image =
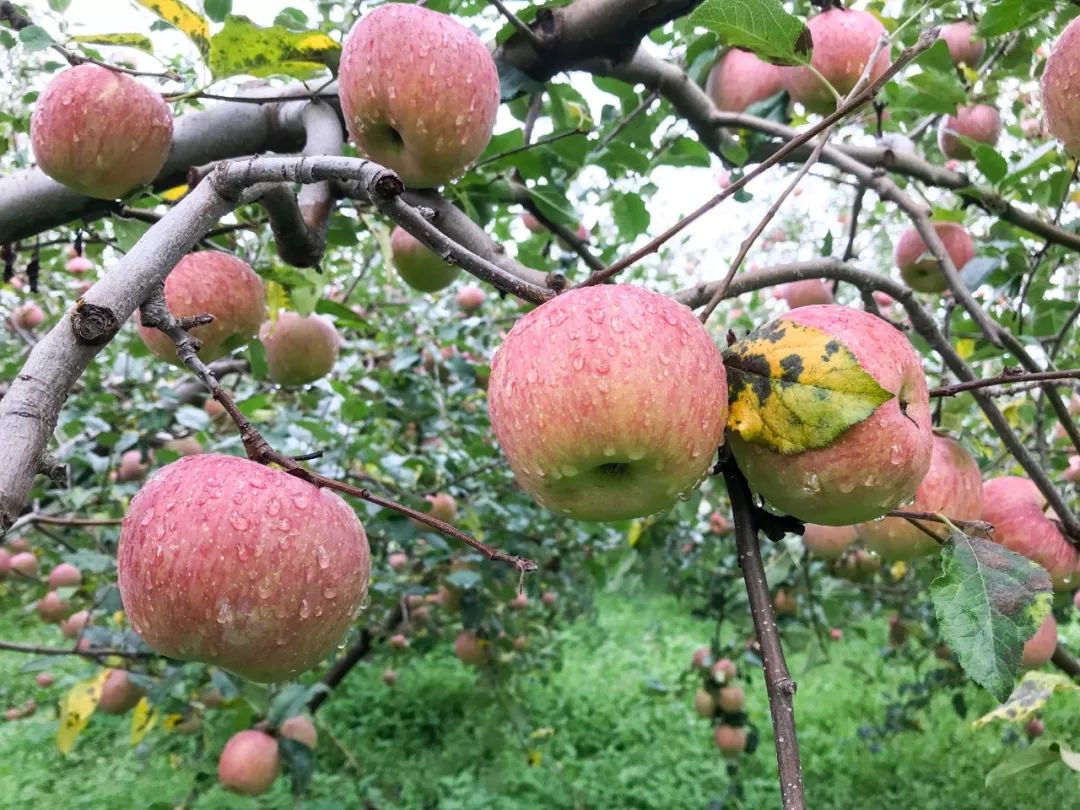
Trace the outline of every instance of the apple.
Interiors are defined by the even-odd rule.
[[[511,609],[520,611],[525,609],[528,605],[528,597],[526,593],[520,592],[511,600],[510,600],[508,604]]]
[[[783,69],[764,61],[751,52],[731,47],[711,69],[706,82],[706,92],[720,111],[744,112],[747,108],[780,92],[783,88]]]
[[[286,386],[298,386],[313,382],[329,374],[333,369],[342,340],[334,326],[326,319],[318,315],[302,316],[295,312],[279,312],[276,321],[267,321],[260,329],[259,338],[265,347],[269,377],[276,383]]]
[[[729,713],[733,713],[742,711],[745,705],[745,693],[741,686],[728,686],[720,689],[718,695],[718,704],[722,710]]]
[[[40,618],[47,623],[57,624],[71,613],[70,603],[60,597],[56,590],[50,590],[37,602],[36,609]]]
[[[1041,81],[1041,87],[1045,119],[1049,131],[1062,142],[1066,150],[1074,156],[1080,156],[1080,107],[1077,103],[1080,98],[1080,21],[1074,19],[1067,26],[1054,45],[1047,59]]]
[[[544,233],[548,230],[544,224],[530,211],[524,211],[521,216],[521,220],[525,227],[532,233]]]
[[[981,473],[975,460],[957,441],[944,436],[934,435],[930,468],[917,489],[911,510],[936,513],[960,520],[978,520],[983,508],[983,493]],[[917,526],[904,518],[888,517],[862,523],[855,527],[859,537],[868,548],[875,551],[887,560],[908,560],[937,553],[941,546],[930,534],[945,540],[949,531],[945,524],[923,521]]]
[[[161,469],[133,498],[123,521],[118,550],[119,589],[132,628],[153,648],[168,657],[214,664],[253,681],[281,681],[316,666],[333,650],[355,618],[366,595],[371,566],[367,537],[353,510],[335,494],[280,471],[238,457],[204,454],[183,458]]]
[[[396,571],[404,570],[408,564],[408,555],[402,552],[394,552],[389,554],[387,560],[390,568]]]
[[[22,713],[20,709],[12,707],[4,711],[5,720],[11,722],[16,721],[22,718]]]
[[[784,299],[790,310],[803,306],[833,304],[833,296],[826,283],[820,279],[808,279],[800,281],[786,283],[777,288],[776,293],[777,297]]]
[[[844,553],[832,566],[831,571],[834,575],[855,582],[871,582],[882,567],[881,557],[862,548],[853,548]]]
[[[453,496],[447,493],[435,493],[437,494],[424,496],[429,504],[428,512],[431,516],[448,523],[453,522],[457,517],[458,511],[456,501]]]
[[[45,321],[46,315],[39,305],[32,302],[28,302],[13,309],[10,316],[12,321],[16,327],[27,330],[31,330],[39,326]]]
[[[82,581],[82,576],[80,570],[76,567],[68,563],[61,563],[52,569],[49,574],[47,579],[49,588],[53,589],[63,587],[74,587],[80,585]]]
[[[403,228],[396,226],[393,231],[391,237],[392,262],[404,282],[416,290],[429,293],[443,289],[453,282],[460,274],[460,269],[446,262]]]
[[[1074,593],[1073,600],[1074,606],[1080,611],[1080,589]]]
[[[104,682],[97,707],[99,711],[112,715],[122,715],[134,708],[146,693],[144,689],[131,681],[127,672],[119,669],[110,669]]]
[[[1025,732],[1029,738],[1033,739],[1042,736],[1045,732],[1045,724],[1040,718],[1033,718],[1025,725]]]
[[[775,615],[796,615],[798,611],[798,606],[795,597],[787,589],[778,589],[773,597]]]
[[[690,309],[666,297],[629,284],[580,287],[557,296],[520,318],[494,355],[488,393],[490,422],[520,486],[546,507],[581,520],[616,520],[647,515],[669,507],[707,476],[723,437],[727,416],[727,382],[722,357],[714,341]]]
[[[89,623],[90,619],[90,613],[86,610],[82,610],[77,612],[60,622],[60,627],[61,631],[65,637],[73,639],[77,637]]]
[[[723,658],[715,661],[710,668],[710,673],[714,680],[722,684],[730,682],[736,678],[737,672],[735,664],[728,658]]]
[[[31,546],[29,542],[25,537],[19,536],[11,539],[7,542],[7,546],[10,551],[14,553],[32,551]]]
[[[1053,615],[1049,613],[1037,630],[1025,643],[1023,648],[1021,666],[1027,669],[1039,668],[1051,659],[1057,645],[1057,624]]]
[[[212,398],[206,401],[204,405],[204,410],[212,421],[216,421],[224,417],[227,418],[227,412],[223,404]]]
[[[715,743],[725,757],[736,757],[745,750],[747,740],[744,728],[725,725],[720,725],[715,728],[714,735]]]
[[[841,641],[843,638],[843,633],[842,629],[838,628],[830,628],[830,638],[834,641]]]
[[[0,579],[5,577],[11,572],[11,555],[4,549],[0,548]]]
[[[699,648],[693,653],[692,660],[692,667],[695,669],[704,670],[710,665],[712,656],[710,648],[704,646]]]
[[[894,260],[905,282],[911,289],[921,292],[942,292],[948,288],[947,281],[941,270],[940,263],[930,252],[922,237],[914,227],[903,232],[895,247]],[[933,228],[945,246],[946,251],[956,268],[960,270],[975,257],[975,244],[967,231],[961,224],[950,222],[934,222]]]
[[[42,688],[49,688],[54,684],[55,680],[54,676],[47,672],[41,672],[36,675],[35,681],[38,686]]]
[[[36,556],[31,552],[21,552],[11,556],[9,563],[11,570],[26,576],[31,576],[36,573],[38,566],[38,561]]]
[[[115,482],[127,482],[140,480],[144,477],[150,465],[142,460],[142,455],[139,450],[135,449],[124,452],[121,456],[120,462],[115,472]]]
[[[945,41],[954,64],[958,66],[962,64],[972,67],[976,66],[985,52],[986,43],[977,37],[975,24],[965,21],[959,21],[941,26],[939,37]]]
[[[90,260],[83,256],[76,255],[67,260],[65,264],[65,269],[69,272],[77,275],[88,271],[92,269],[94,265]]]
[[[856,531],[854,526],[824,526],[817,524],[806,523],[802,538],[804,546],[812,556],[825,560],[836,560],[856,541]]]
[[[189,333],[201,341],[199,356],[203,362],[211,362],[244,344],[258,331],[266,316],[265,296],[260,278],[249,265],[233,255],[217,251],[202,251],[184,256],[167,276],[164,286],[164,297],[171,313],[178,318],[206,314],[214,316],[213,323],[192,328]],[[140,337],[154,354],[172,364],[181,365],[173,341],[161,331],[143,326],[137,313]]]
[[[277,740],[262,731],[249,729],[237,733],[228,740],[220,755],[218,767],[218,781],[226,790],[245,796],[258,796],[268,791],[279,773],[280,757]]]
[[[557,594],[550,591],[542,592],[541,599],[542,604],[548,607],[555,607],[557,600]]]
[[[339,91],[342,111],[350,135],[361,151],[374,161],[396,172],[408,187],[436,187],[458,176],[485,150],[491,138],[500,101],[499,75],[488,47],[475,34],[449,16],[411,4],[387,4],[364,14],[345,38],[340,62]]]
[[[311,718],[306,715],[296,715],[284,721],[279,728],[280,737],[291,739],[301,743],[311,749],[315,749],[317,744],[317,731]]]
[[[471,631],[462,630],[456,638],[454,645],[454,654],[465,664],[478,667],[488,662],[488,642],[480,639]]]
[[[116,199],[152,181],[164,166],[172,141],[173,125],[171,111],[161,96],[127,75],[88,63],[71,67],[53,78],[35,104],[30,125],[31,145],[39,168],[49,177],[83,195],[100,199]]]
[[[1033,482],[1024,477],[1006,476],[988,480],[984,484],[982,519],[994,525],[993,539],[1013,551],[1027,557],[1048,570],[1056,590],[1068,590],[1080,581],[1080,553],[1067,540],[1052,515],[1046,515],[1046,500]]]
[[[891,646],[897,648],[903,646],[907,639],[908,635],[908,630],[907,626],[900,615],[895,614],[889,617],[888,628],[888,639]]]
[[[785,324],[796,324],[822,331],[850,350],[862,369],[893,396],[874,411],[870,417],[848,429],[826,447],[785,455],[765,446],[748,442],[733,431],[729,442],[739,466],[753,489],[778,509],[804,520],[824,525],[844,526],[879,517],[913,496],[929,465],[933,446],[928,391],[921,361],[904,334],[887,321],[863,311],[838,305],[808,306],[788,312],[765,327],[773,336],[778,351],[799,338],[787,334]]]
[[[455,296],[455,302],[466,314],[470,314],[474,312],[482,306],[486,298],[485,292],[480,288],[474,285],[469,285],[460,289]]]
[[[408,640],[404,634],[398,633],[389,637],[389,644],[396,649],[403,649],[409,646]]]
[[[938,146],[946,157],[962,161],[970,160],[973,156],[971,148],[961,140],[959,136],[981,143],[994,146],[1000,137],[1002,126],[1000,114],[994,107],[983,104],[959,107],[955,115],[946,116],[941,119],[938,129]]]
[[[715,712],[716,708],[716,701],[712,694],[704,689],[698,689],[695,694],[694,701],[694,708],[697,714],[705,718],[711,718]]]
[[[881,22],[871,14],[857,10],[832,9],[816,15],[808,21],[807,26],[813,41],[812,67],[819,73],[844,97],[852,90],[865,68],[882,35],[887,33]],[[782,82],[794,101],[801,102],[808,111],[822,113],[832,112],[836,106],[836,100],[832,93],[816,74],[806,67],[791,67],[782,69]],[[889,50],[885,48],[879,55],[872,69],[870,78],[873,82],[886,71],[890,64]]]
[[[395,685],[398,677],[396,671],[392,669],[386,669],[382,674],[381,679],[384,684],[391,687]]]
[[[197,455],[203,452],[202,446],[198,440],[192,436],[172,439],[164,443],[164,448],[181,456]]]

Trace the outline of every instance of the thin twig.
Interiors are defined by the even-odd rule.
[[[586,131],[579,128],[573,129],[551,134],[530,143],[528,142],[521,146],[513,148],[489,157],[472,165],[473,170],[497,161],[509,156],[530,150],[534,148],[556,142],[565,138],[577,135],[588,135]]]
[[[0,640],[0,650],[45,656],[62,656],[71,655],[93,659],[113,656],[134,659],[161,658],[158,653],[151,651],[133,651],[120,649],[100,648],[77,649],[68,647],[64,648],[30,645]]]
[[[949,397],[962,392],[987,387],[1017,383],[1033,382],[1057,380],[1080,380],[1080,368],[1071,370],[1060,370],[1037,372],[1008,371],[995,377],[956,383],[931,389],[929,393],[929,397]]]
[[[962,529],[968,530],[982,536],[988,536],[993,529],[993,524],[980,520],[966,520],[948,517],[934,512],[916,510],[898,509],[887,513],[887,517],[903,518],[918,526],[917,521],[923,521],[939,523],[950,523]]]

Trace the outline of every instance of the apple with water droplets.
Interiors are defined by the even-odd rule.
[[[977,37],[976,26],[968,21],[959,21],[941,26],[939,37],[945,41],[953,63],[958,66],[962,64],[972,68],[976,66],[985,52],[986,46],[985,41]]]
[[[972,159],[973,155],[972,149],[961,137],[991,146],[996,144],[1002,132],[1002,122],[998,110],[991,106],[983,104],[958,107],[956,114],[943,117],[938,126],[938,145],[943,154],[948,158],[964,161]]]
[[[1055,43],[1048,56],[1041,80],[1042,99],[1047,127],[1064,145],[1066,150],[1074,156],[1080,156],[1080,75],[1080,19],[1074,19],[1068,25]]]

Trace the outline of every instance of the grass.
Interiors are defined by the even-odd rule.
[[[762,745],[730,771],[712,744],[709,725],[694,714],[689,702],[695,684],[685,671],[691,651],[707,639],[711,628],[667,596],[602,596],[594,621],[582,620],[559,636],[565,652],[562,669],[539,677],[520,677],[510,689],[492,690],[445,652],[399,668],[399,684],[391,690],[379,681],[382,664],[357,669],[319,713],[320,739],[317,772],[305,808],[425,808],[481,810],[548,808],[762,808],[779,806],[764,689],[759,673],[750,673],[748,715],[761,731]],[[970,721],[995,705],[991,697],[970,685],[962,693],[970,709],[966,720],[957,716],[947,695],[940,695],[919,716],[923,728],[878,739],[874,748],[860,736],[860,727],[881,724],[888,701],[900,684],[913,679],[909,665],[882,657],[886,622],[880,618],[849,629],[845,640],[831,646],[832,661],[812,666],[808,654],[793,654],[790,665],[799,683],[796,711],[810,808],[864,808],[872,804],[944,809],[1066,807],[1074,803],[1078,777],[1061,767],[1025,772],[991,792],[984,789],[985,772],[1015,751],[1020,743],[1005,744],[1001,724],[971,732]],[[52,746],[57,721],[41,698],[42,708],[31,720],[0,724],[0,807],[30,807],[61,798],[66,808],[173,808],[190,796],[188,808],[292,807],[284,779],[262,800],[241,800],[223,793],[214,783],[215,756],[231,730],[211,718],[205,738],[153,733],[139,748],[129,746],[126,718],[95,717],[70,757],[61,757]],[[1058,695],[1045,716],[1049,736],[1076,741],[1080,734],[1080,695]],[[9,702],[32,694],[32,675],[18,672],[26,658],[5,653],[0,660],[0,698]],[[71,681],[86,671],[75,661],[50,669]],[[7,627],[2,638],[18,637],[18,629]]]

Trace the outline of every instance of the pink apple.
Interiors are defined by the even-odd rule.
[[[388,563],[391,569],[398,571],[404,570],[408,564],[408,555],[402,552],[395,552],[388,555]]]
[[[394,686],[397,681],[397,674],[395,670],[391,669],[387,669],[382,673],[381,680],[388,686]]]
[[[37,571],[38,565],[37,557],[31,552],[21,552],[11,556],[9,562],[11,570],[26,576],[31,576]]]
[[[1023,648],[1021,666],[1028,669],[1039,668],[1050,660],[1057,646],[1057,623],[1051,613],[1044,620],[1036,632],[1028,639]]]
[[[803,306],[833,304],[833,295],[824,281],[820,279],[808,279],[806,280],[786,283],[777,288],[777,295],[784,299],[790,309],[795,309]]]
[[[695,712],[702,717],[706,718],[710,718],[714,715],[716,708],[716,701],[712,694],[704,689],[699,689],[695,692],[694,703]]]
[[[557,602],[557,594],[550,591],[544,591],[541,596],[541,603],[547,607],[554,607]]]
[[[1037,738],[1042,736],[1045,732],[1045,724],[1040,718],[1033,718],[1025,725],[1025,732],[1029,738]]]
[[[48,576],[48,584],[49,588],[54,589],[64,587],[72,587],[80,585],[82,581],[82,576],[80,570],[76,567],[68,563],[61,563],[52,569]]]
[[[859,79],[882,35],[887,33],[881,22],[871,14],[857,10],[832,9],[818,14],[809,20],[807,25],[813,40],[813,53],[810,64],[843,96],[848,94]],[[811,70],[805,67],[792,67],[783,69],[783,82],[791,97],[812,112],[827,113],[835,110],[836,100],[832,93]],[[887,47],[879,55],[871,73],[871,81],[880,77],[891,64]]]
[[[939,262],[930,252],[918,231],[912,227],[903,232],[895,247],[894,260],[904,280],[911,289],[921,292],[941,292],[947,289],[947,281],[941,270]],[[956,268],[960,271],[975,255],[975,244],[963,225],[951,222],[934,222],[933,228],[945,246],[946,251]]]
[[[546,507],[581,520],[615,520],[646,515],[670,507],[678,497],[695,488],[711,468],[717,448],[722,443],[727,414],[727,378],[719,348],[690,310],[664,296],[627,284],[581,287],[562,294],[523,316],[515,325],[493,358],[488,395],[491,424],[520,485]]]
[[[699,647],[693,654],[692,659],[692,667],[695,669],[706,669],[709,665],[711,661],[711,651],[709,647]]]
[[[982,519],[994,525],[993,539],[1013,551],[1027,557],[1048,570],[1056,590],[1068,590],[1080,581],[1080,557],[1076,548],[1067,541],[1053,515],[1046,513],[1047,506],[1045,498],[1034,483],[1024,477],[1006,476],[985,481]]]
[[[294,312],[283,311],[279,313],[276,321],[267,321],[260,329],[259,338],[266,350],[269,377],[276,383],[286,386],[299,386],[313,382],[329,374],[333,369],[342,340],[334,326],[326,319],[318,315],[302,316]]]
[[[986,43],[977,37],[975,25],[965,20],[941,26],[939,37],[946,42],[952,60],[955,65],[965,64],[969,67],[975,67],[985,53]]]
[[[270,789],[280,770],[280,755],[277,740],[262,731],[250,729],[239,732],[230,738],[221,752],[218,767],[218,781],[226,790],[245,796],[259,796]]]
[[[119,589],[132,628],[155,650],[170,657],[214,664],[251,680],[280,682],[317,665],[331,652],[354,620],[366,595],[371,566],[367,537],[353,510],[335,494],[280,471],[238,457],[204,454],[183,458],[161,469],[134,497],[124,518],[118,549]]]
[[[991,146],[996,145],[1002,130],[1001,116],[994,107],[982,104],[971,106],[963,106],[958,108],[956,115],[946,116],[941,119],[938,129],[938,146],[946,157],[964,161],[972,159],[972,150],[959,136]]]
[[[149,468],[149,463],[142,460],[142,455],[140,451],[135,449],[124,452],[121,456],[120,462],[115,472],[115,480],[118,482],[127,482],[140,480],[144,477]]]
[[[735,664],[728,658],[722,658],[715,661],[710,668],[710,673],[715,681],[722,684],[728,683],[734,680],[737,675],[737,670]]]
[[[396,649],[403,649],[409,646],[408,638],[403,634],[399,633],[390,636],[388,641],[390,645]]]
[[[721,535],[726,534],[730,529],[730,523],[726,517],[718,511],[714,511],[709,518],[709,530],[712,534]]]
[[[306,715],[296,715],[284,721],[279,728],[280,737],[291,739],[301,743],[311,749],[315,749],[317,744],[317,731],[311,718]]]
[[[77,637],[89,623],[90,619],[90,613],[86,610],[82,610],[73,614],[68,618],[61,621],[60,626],[61,631],[65,637],[73,639]]]
[[[473,285],[469,285],[460,289],[455,296],[455,302],[465,313],[470,314],[474,312],[482,306],[486,298],[486,294],[480,287]]]
[[[731,758],[736,757],[745,750],[747,740],[744,728],[725,725],[720,725],[715,728],[714,735],[715,743],[725,757]]]
[[[521,220],[527,230],[533,233],[544,233],[548,230],[544,224],[530,211],[524,211],[521,215]]]
[[[446,262],[403,228],[397,225],[392,232],[391,239],[392,262],[402,279],[411,287],[422,292],[435,292],[446,287],[460,275],[460,269]]]
[[[760,59],[753,53],[733,47],[723,55],[710,71],[706,84],[706,91],[718,109],[723,111],[742,112],[752,105],[776,94],[782,89],[782,69]]]
[[[39,168],[54,180],[84,195],[102,199],[116,199],[153,180],[161,170],[169,153],[173,130],[172,115],[162,96],[128,76],[93,64],[82,64],[68,69],[53,78],[35,105],[31,121],[31,143]]]
[[[855,526],[824,526],[807,522],[803,536],[803,545],[811,555],[820,559],[827,560],[838,559],[856,540]]]
[[[203,452],[203,448],[199,441],[192,436],[172,439],[164,443],[164,447],[180,456],[196,455]]]
[[[528,605],[528,597],[526,593],[522,592],[517,594],[514,598],[509,601],[509,607],[514,610],[524,610]]]
[[[472,631],[462,630],[455,639],[454,650],[455,655],[465,664],[478,667],[488,662],[488,643],[480,639]]]
[[[884,320],[857,309],[835,305],[802,307],[777,318],[768,326],[778,350],[783,350],[787,323],[820,330],[851,351],[859,366],[893,396],[881,405],[867,419],[851,427],[826,447],[785,455],[761,444],[749,443],[733,430],[730,441],[736,460],[752,487],[776,508],[801,519],[824,525],[843,526],[880,517],[912,496],[930,464],[932,437],[928,390],[920,359],[903,333]]]
[[[11,572],[11,555],[4,549],[0,548],[0,579],[5,577]]]
[[[216,251],[202,251],[184,256],[166,278],[164,289],[165,300],[172,314],[177,318],[206,314],[214,315],[213,323],[192,328],[189,332],[202,342],[198,356],[205,362],[212,361],[245,344],[258,330],[267,315],[262,281],[250,266],[233,255]],[[158,330],[142,326],[139,320],[139,333],[143,341],[154,354],[170,363],[180,365],[173,340]]]
[[[475,34],[449,16],[411,4],[387,4],[364,14],[345,39],[340,63],[339,88],[342,110],[350,135],[363,153],[396,172],[409,187],[434,187],[457,177],[483,152],[491,138],[500,101],[499,77],[489,49]]]
[[[1047,59],[1041,82],[1042,95],[1046,121],[1049,131],[1063,143],[1066,150],[1075,156],[1080,156],[1080,70],[1080,19],[1074,19],[1067,26],[1054,45]]]
[[[80,274],[88,271],[92,269],[94,265],[90,260],[83,256],[77,256],[70,257],[65,264],[65,269],[69,272],[75,274]]]
[[[1071,455],[1068,459],[1068,466],[1063,475],[1064,480],[1072,482],[1080,480],[1080,455]]]
[[[103,686],[97,709],[104,713],[114,715],[122,715],[134,708],[146,693],[144,689],[131,681],[127,672],[119,669],[113,669],[109,671]]]
[[[838,628],[830,628],[830,638],[834,641],[841,641],[843,638],[843,633],[842,629]]]
[[[55,682],[55,678],[50,673],[44,672],[36,674],[35,681],[38,686],[42,688],[50,688]]]
[[[905,509],[943,514],[947,517],[962,520],[978,520],[982,514],[983,498],[981,473],[974,459],[960,444],[951,438],[934,435],[932,455],[929,469],[916,491],[914,504]],[[906,560],[937,553],[941,545],[926,532],[943,539],[948,536],[948,529],[944,524],[922,521],[917,526],[903,518],[889,517],[859,524],[856,528],[859,537],[868,548],[879,553],[885,560]]]
[[[24,537],[18,536],[7,541],[7,546],[10,551],[15,553],[31,551],[31,546],[28,540]]]
[[[720,689],[718,693],[718,704],[722,710],[729,713],[733,713],[742,711],[745,705],[745,693],[741,686],[728,686]]]
[[[13,309],[11,313],[11,319],[16,326],[22,329],[31,330],[39,326],[44,322],[46,317],[45,313],[40,306],[32,302],[28,302]]]

